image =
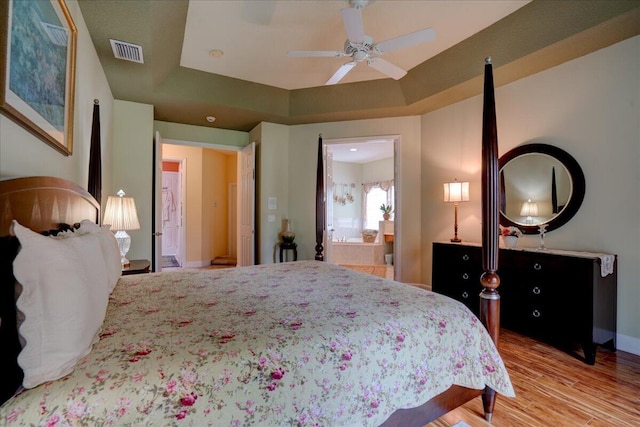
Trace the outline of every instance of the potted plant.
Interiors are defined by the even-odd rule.
[[[506,246],[512,248],[516,247],[518,238],[522,236],[522,233],[520,229],[514,226],[504,227],[500,226],[500,235],[502,236]]]
[[[381,212],[382,211],[384,220],[388,220],[390,219],[390,215],[392,211],[392,207],[389,203],[389,205],[387,205],[383,203],[380,207]]]

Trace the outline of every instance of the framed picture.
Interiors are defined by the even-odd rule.
[[[64,155],[71,155],[72,151],[75,64],[77,31],[64,0],[1,0],[0,5],[0,50],[0,111]]]

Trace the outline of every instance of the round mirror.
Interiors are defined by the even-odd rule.
[[[556,229],[571,219],[578,210],[584,198],[585,190],[585,180],[583,172],[576,160],[566,152],[556,147],[545,144],[527,144],[513,149],[499,159],[500,177],[500,223],[504,226],[516,226],[526,234],[537,234],[539,225],[547,224],[546,232]]]

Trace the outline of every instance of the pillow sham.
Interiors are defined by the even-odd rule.
[[[22,286],[22,292],[17,301],[17,307],[24,315],[24,320],[19,329],[19,333],[25,339],[25,344],[18,357],[18,363],[24,372],[23,387],[31,388],[45,382],[60,378],[70,373],[81,358],[90,352],[92,346],[97,340],[108,302],[109,286],[100,238],[96,234],[90,233],[54,238],[40,235],[22,226],[15,219],[12,225],[21,247],[13,263],[14,276]]]
[[[118,244],[113,233],[110,230],[110,225],[99,226],[92,221],[86,219],[81,221],[78,228],[73,232],[70,231],[57,234],[56,238],[64,238],[84,235],[88,233],[96,235],[99,239],[106,271],[108,281],[107,285],[110,293],[114,289],[122,273],[121,259]]]

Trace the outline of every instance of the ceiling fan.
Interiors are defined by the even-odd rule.
[[[350,0],[353,7],[340,10],[347,35],[343,51],[290,51],[286,54],[290,57],[351,57],[351,61],[344,63],[324,85],[332,85],[337,83],[360,62],[366,61],[367,65],[397,80],[405,76],[407,72],[401,68],[381,58],[384,53],[435,40],[435,31],[431,28],[427,28],[390,39],[375,44],[372,37],[365,35],[362,17],[362,10],[369,0]]]

